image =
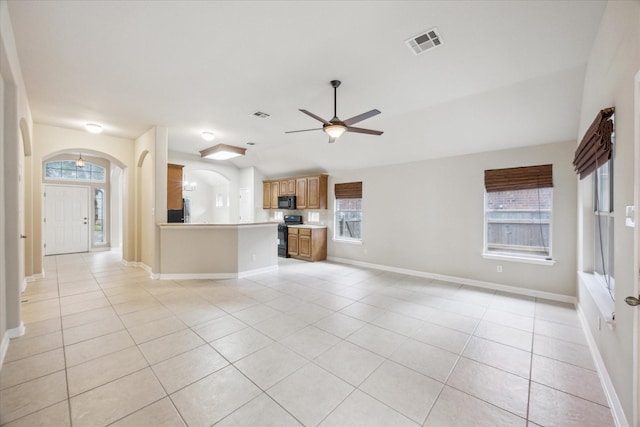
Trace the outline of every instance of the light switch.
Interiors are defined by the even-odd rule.
[[[626,220],[625,225],[629,227],[635,227],[635,206],[626,206]]]

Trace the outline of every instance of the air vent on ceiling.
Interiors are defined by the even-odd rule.
[[[259,111],[257,111],[251,114],[254,116],[260,118],[266,118],[270,116],[269,114]]]
[[[441,45],[443,42],[436,27],[425,32],[415,36],[405,41],[407,45],[416,56],[428,50],[430,50]]]

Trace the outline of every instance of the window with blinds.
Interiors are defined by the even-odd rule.
[[[347,183],[335,184],[334,190],[335,198],[335,210],[334,239],[340,241],[345,241],[357,243],[362,242],[362,182],[351,182]]]
[[[485,254],[504,255],[515,257],[551,260],[551,238],[553,187],[552,165],[543,165],[489,170],[485,170]]]

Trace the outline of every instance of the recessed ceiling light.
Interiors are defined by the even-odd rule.
[[[87,123],[86,125],[85,123],[85,128],[88,132],[92,133],[97,134],[101,133],[102,131],[103,130],[101,125],[93,123]]]
[[[212,141],[215,139],[215,135],[211,132],[206,131],[201,133],[202,138],[207,141]]]

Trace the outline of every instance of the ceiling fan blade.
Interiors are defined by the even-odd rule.
[[[375,135],[379,135],[383,134],[383,131],[372,130],[368,129],[353,127],[347,127],[346,131],[350,132],[366,134]]]
[[[324,119],[308,111],[303,109],[300,109],[298,110],[317,120],[325,124],[329,125],[330,123]]]
[[[322,130],[322,128],[314,128],[312,129],[306,129],[302,130],[288,131],[284,132],[287,134],[290,133],[305,132],[309,131]]]
[[[344,121],[343,123],[347,126],[358,123],[359,122],[379,114],[381,113],[379,110],[375,109],[372,110],[350,118]]]

